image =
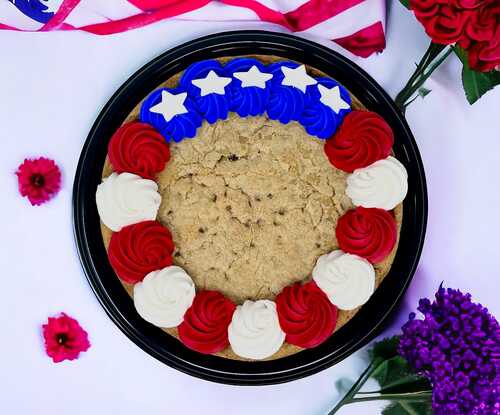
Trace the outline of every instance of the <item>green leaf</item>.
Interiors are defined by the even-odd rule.
[[[408,375],[410,376],[403,377],[386,385],[386,386],[381,389],[381,394],[403,394],[419,392],[427,391],[431,390],[431,386],[429,382],[426,378],[415,375]]]
[[[409,10],[411,10],[409,2],[409,0],[400,0],[400,2],[403,6]]]
[[[428,402],[393,402],[384,409],[382,413],[384,415],[433,415],[431,400],[429,398]]]
[[[463,63],[462,76],[462,82],[466,97],[469,103],[473,104],[487,92],[500,84],[500,71],[481,72],[473,70],[469,67],[467,53],[464,49],[457,46],[452,48]]]
[[[500,84],[500,72],[494,71],[482,73],[470,69],[464,65],[462,72],[462,81],[466,96],[469,103],[473,104],[487,92]]]
[[[429,94],[429,93],[433,91],[424,87],[422,87],[418,89],[418,95],[422,98],[423,98]]]
[[[407,393],[427,390],[431,390],[429,382],[424,378],[416,374],[414,370],[404,358],[399,355],[397,350],[399,342],[399,335],[394,337],[385,339],[375,344],[371,352],[372,357],[379,357],[385,359],[376,368],[371,377],[375,379],[379,383],[382,394],[389,393]]]
[[[456,45],[452,47],[456,55],[458,56],[462,63],[467,63],[468,61],[467,52],[462,48]]]
[[[397,350],[399,343],[399,336],[394,336],[389,338],[385,338],[380,341],[376,342],[371,350],[369,350],[370,359],[372,360],[378,357],[386,360],[399,355]]]
[[[397,386],[403,383],[412,383],[420,379],[420,378],[414,371],[403,357],[399,356],[395,356],[385,361],[380,364],[372,375],[373,378],[377,380],[381,388],[387,388]],[[414,392],[412,389],[406,392]]]

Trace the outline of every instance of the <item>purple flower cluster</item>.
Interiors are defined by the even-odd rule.
[[[402,328],[403,334],[400,339],[399,352],[418,372],[428,378],[433,388],[432,404],[435,415],[500,415],[500,332],[499,323],[483,306],[472,302],[470,294],[463,294],[459,290],[445,289],[441,286],[436,295],[435,301],[431,303],[430,299],[420,299],[418,310],[424,315],[424,320],[416,320],[414,312],[410,314],[410,319]]]

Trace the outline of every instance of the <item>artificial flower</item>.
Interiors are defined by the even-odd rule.
[[[80,353],[88,350],[90,346],[87,333],[80,325],[77,320],[70,317],[64,313],[57,317],[49,317],[47,323],[42,326],[46,352],[49,357],[51,357],[54,363],[58,363],[67,360],[73,360],[78,358]]]
[[[500,355],[500,325],[484,306],[472,302],[470,294],[464,294],[457,290],[440,287],[433,302],[428,299],[420,300],[418,309],[424,316],[423,320],[415,319],[415,313],[410,314],[410,320],[402,328],[403,334],[400,339],[399,352],[415,369],[418,373],[428,378],[433,388],[432,404],[435,415],[490,415],[500,413],[500,365],[498,359]]]
[[[463,63],[462,76],[462,82],[466,98],[471,105],[483,95],[500,84],[500,79],[495,71],[500,68],[500,0],[399,0],[407,7],[412,10],[415,16],[431,39],[430,45],[403,89],[397,95],[395,101],[397,106],[404,112],[407,106],[420,96],[424,97],[431,91],[423,87],[424,83],[451,53],[455,53]]]
[[[495,33],[491,40],[487,42],[475,42],[468,50],[468,57],[469,65],[472,69],[484,72],[488,72],[500,67],[500,20]]]
[[[61,173],[59,168],[53,160],[43,157],[33,159],[25,159],[16,172],[18,179],[18,186],[20,194],[28,199],[32,205],[40,205],[46,202],[55,196],[59,192],[61,185]]]
[[[384,339],[375,343],[370,351],[371,363],[358,380],[329,413],[335,415],[344,405],[373,400],[389,401],[389,405],[384,409],[384,413],[401,414],[470,415],[500,415],[500,325],[492,314],[480,304],[473,303],[470,294],[464,294],[454,289],[446,289],[441,286],[437,292],[434,301],[425,298],[420,300],[418,309],[423,315],[423,319],[416,319],[415,313],[411,313],[409,320],[402,328],[402,335]],[[380,390],[372,392],[360,392],[369,378],[376,380],[380,386]]]
[[[467,9],[462,9],[457,7],[457,0],[452,0],[448,2],[443,2],[436,0],[410,0],[410,6],[419,22],[423,25],[426,32],[432,40],[436,43],[448,45],[456,42],[461,39],[464,33],[467,21],[474,12]]]

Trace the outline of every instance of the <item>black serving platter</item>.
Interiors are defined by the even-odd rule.
[[[383,89],[365,72],[345,57],[321,45],[291,35],[261,31],[236,31],[215,34],[191,41],[167,51],[145,65],[128,79],[111,98],[94,123],[81,153],[74,184],[73,197],[74,231],[81,261],[88,280],[97,297],[112,320],[129,338],[150,355],[178,370],[203,379],[222,383],[242,385],[264,385],[290,381],[315,373],[341,361],[373,338],[404,293],[415,272],[423,245],[427,218],[427,197],[424,170],[414,138],[403,116]],[[320,346],[278,360],[258,362],[235,361],[191,351],[174,338],[143,320],[135,311],[133,302],[124,289],[110,266],[102,239],[95,199],[96,188],[100,181],[109,139],[131,111],[144,97],[162,82],[197,60],[246,54],[273,55],[305,63],[324,72],[344,85],[369,109],[375,111],[384,117],[395,132],[394,154],[406,167],[409,177],[409,191],[404,203],[403,222],[399,246],[392,268],[380,287],[350,322]]]

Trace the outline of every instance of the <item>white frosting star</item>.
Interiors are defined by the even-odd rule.
[[[320,101],[325,105],[331,108],[334,112],[338,114],[342,109],[349,109],[350,105],[345,101],[342,98],[340,94],[340,88],[337,86],[335,86],[330,89],[320,84],[317,86],[321,96]]]
[[[210,70],[207,76],[204,78],[192,80],[192,84],[200,88],[201,92],[201,96],[205,96],[211,93],[215,93],[221,95],[225,94],[224,88],[230,83],[232,79],[227,77],[221,77],[216,74],[213,70]]]
[[[157,104],[151,107],[148,111],[162,115],[167,123],[176,115],[187,113],[188,111],[184,105],[184,102],[187,96],[187,92],[180,93],[176,95],[169,92],[165,90],[162,90],[161,97],[161,101]]]
[[[232,75],[241,81],[241,87],[257,87],[265,89],[267,81],[271,79],[273,76],[272,74],[264,73],[259,70],[255,64],[246,72],[236,72]]]
[[[304,64],[295,68],[289,68],[285,66],[282,66],[281,69],[285,77],[282,82],[282,85],[295,87],[305,93],[307,86],[317,84],[317,80],[307,74]]]

